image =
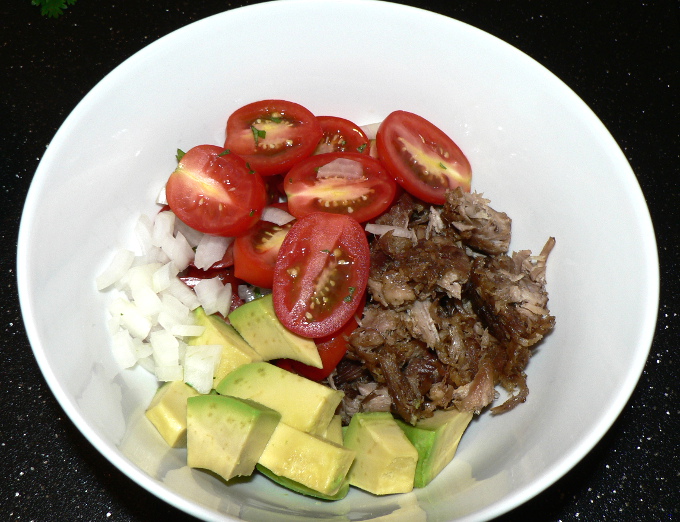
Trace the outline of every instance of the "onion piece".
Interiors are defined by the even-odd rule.
[[[230,237],[224,237],[204,234],[197,245],[194,260],[194,264],[197,268],[205,270],[209,268],[224,257],[228,247],[233,242],[234,238]]]
[[[287,223],[295,219],[291,214],[279,208],[271,206],[268,206],[264,208],[260,219],[264,221],[271,222],[279,226],[285,225]]]
[[[361,130],[365,133],[369,140],[375,140],[377,132],[382,122],[375,122],[377,123],[368,124],[360,126]]]
[[[231,299],[232,289],[230,284],[224,285],[219,277],[209,279],[205,279],[198,282],[194,288],[195,292],[202,307],[207,315],[211,315],[218,312],[225,316],[228,314],[231,303]]]
[[[364,177],[364,172],[361,163],[355,160],[347,158],[338,158],[320,167],[317,171],[317,179],[334,178],[339,178],[351,180],[356,180]]]
[[[197,346],[187,346],[183,364],[184,368],[184,374],[183,378],[184,382],[192,387],[202,394],[206,394],[210,392],[213,387],[213,380],[215,371],[219,363],[222,351],[222,345],[199,345]]]
[[[136,255],[131,251],[125,249],[121,249],[116,252],[108,268],[96,278],[96,286],[99,291],[103,290],[122,279],[133,264]]]

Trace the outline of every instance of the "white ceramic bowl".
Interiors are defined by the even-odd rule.
[[[115,69],[83,99],[56,134],[38,168],[27,199],[20,231],[18,257],[20,299],[29,338],[46,380],[70,418],[99,451],[137,483],[177,507],[203,519],[290,520],[330,518],[429,517],[436,520],[483,519],[502,514],[542,491],[574,466],[607,431],[632,393],[647,357],[655,325],[658,296],[658,265],[651,221],[636,179],[615,141],[585,104],[550,72],[508,44],[461,22],[414,8],[363,0],[291,0],[235,9],[189,25],[148,46]],[[284,491],[261,478],[227,487],[209,475],[186,468],[184,450],[168,451],[142,414],[157,385],[144,370],[119,371],[111,356],[105,309],[109,295],[96,292],[94,282],[117,246],[133,246],[133,224],[140,213],[152,213],[157,192],[173,168],[175,150],[203,143],[223,143],[225,118],[245,102],[278,97],[301,103],[317,114],[341,115],[360,124],[376,122],[397,108],[419,113],[444,128],[465,151],[474,169],[473,187],[513,218],[513,248],[538,251],[550,234],[558,238],[547,267],[551,309],[558,321],[554,332],[539,346],[528,367],[530,395],[526,403],[499,418],[485,414],[471,425],[452,464],[427,488],[405,495],[374,497],[354,489],[342,502],[323,503]],[[273,24],[286,30],[257,32],[257,38],[249,37],[252,27]]]

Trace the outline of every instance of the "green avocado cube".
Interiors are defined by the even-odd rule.
[[[182,447],[186,445],[187,399],[200,394],[194,388],[181,381],[170,381],[159,387],[145,413],[146,416],[156,428],[168,445],[172,447]]]
[[[317,368],[322,368],[322,363],[315,343],[312,339],[304,338],[286,329],[276,315],[273,307],[272,294],[262,297],[241,305],[228,315],[228,319],[233,326],[248,343],[265,361],[282,358],[293,359]]]
[[[303,431],[315,434],[322,434],[328,427],[343,396],[343,392],[332,389],[266,362],[256,362],[241,366],[227,375],[215,388],[218,393],[252,400],[278,411],[282,417],[282,422]]]
[[[473,417],[472,413],[455,410],[437,410],[432,417],[419,420],[414,427],[400,420],[396,421],[417,450],[419,455],[415,476],[414,486],[418,488],[426,486],[453,458],[463,434]]]
[[[211,394],[192,397],[187,400],[187,462],[189,467],[206,469],[212,471],[227,481],[234,477],[251,475],[262,453],[281,418],[280,414],[264,406],[249,400]]]
[[[214,383],[218,382],[230,372],[241,365],[256,361],[261,361],[262,357],[254,350],[250,346],[233,327],[216,315],[207,315],[201,306],[195,309],[193,313],[196,324],[205,327],[203,334],[189,339],[188,344],[192,346],[211,346],[216,345],[221,346],[221,354],[219,362],[214,374]]]
[[[377,495],[381,495],[410,492],[413,488],[418,457],[418,453],[389,412],[371,412],[369,413],[358,413],[353,416],[345,433],[344,445],[356,452],[355,461],[348,474],[349,484]]]
[[[266,468],[276,475],[289,479],[324,495],[331,496],[336,495],[345,483],[345,479],[355,456],[354,451],[325,439],[297,429],[280,421],[260,457],[258,463]]]

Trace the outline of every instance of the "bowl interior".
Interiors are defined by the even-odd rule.
[[[618,146],[587,106],[552,74],[513,47],[463,23],[415,8],[367,0],[288,0],[235,9],[189,25],[148,46],[114,70],[89,93],[64,123],[41,160],[27,199],[20,229],[18,263],[20,299],[29,338],[47,382],[74,423],[106,457],[139,484],[176,506],[201,518],[286,519],[361,519],[403,515],[445,520],[494,517],[533,497],[565,473],[596,444],[625,405],[641,373],[651,343],[658,300],[658,264],[651,221],[636,179]],[[174,166],[174,151],[203,143],[222,144],[227,115],[243,104],[268,97],[300,102],[316,114],[341,115],[360,124],[375,123],[397,108],[419,113],[445,130],[466,153],[474,169],[473,188],[514,219],[512,248],[539,251],[550,235],[558,239],[547,266],[551,310],[558,320],[554,332],[538,347],[528,367],[530,399],[514,411],[496,418],[487,413],[472,423],[452,464],[428,487],[409,494],[380,498],[354,491],[342,502],[322,503],[283,491],[261,477],[226,486],[207,474],[188,469],[183,450],[169,451],[142,415],[157,385],[143,369],[120,371],[111,357],[106,307],[111,295],[95,291],[94,281],[119,245],[134,249],[133,225],[140,213],[153,213],[156,195]],[[273,24],[284,30],[258,31]]]

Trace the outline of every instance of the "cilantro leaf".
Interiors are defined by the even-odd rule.
[[[75,4],[77,0],[31,0],[31,4],[41,8],[41,15],[49,17],[56,18],[63,14],[63,11],[69,6]]]

